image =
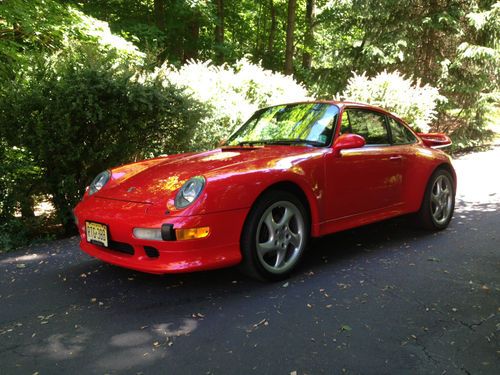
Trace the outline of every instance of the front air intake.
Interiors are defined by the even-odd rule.
[[[158,258],[159,256],[159,251],[155,248],[151,246],[144,246],[144,250],[147,256],[151,258]]]

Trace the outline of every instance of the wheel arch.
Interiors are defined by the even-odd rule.
[[[253,200],[251,207],[254,207],[256,203],[263,196],[270,191],[279,190],[290,192],[296,196],[304,206],[304,207],[309,215],[310,227],[310,233],[313,237],[318,235],[315,230],[318,226],[316,225],[319,221],[319,214],[316,200],[312,191],[308,191],[294,181],[287,180],[283,180],[272,183],[260,192],[260,194]],[[247,215],[247,219],[250,214],[250,210]]]
[[[421,193],[420,197],[420,201],[418,207],[420,210],[424,202],[426,190],[429,183],[429,182],[434,174],[439,170],[444,170],[448,172],[452,176],[454,188],[454,192],[456,193],[457,179],[455,171],[451,165],[451,164],[444,162],[442,162],[434,167],[427,180],[426,180]]]
[[[418,226],[424,229],[431,230],[442,230],[447,227],[452,218],[455,204],[456,184],[456,174],[452,166],[445,162],[439,164],[433,169],[427,182],[426,187],[419,210],[415,216],[415,221]],[[450,203],[449,201],[445,203],[449,212],[441,218],[436,218],[432,212],[431,203],[431,196],[434,184],[436,180],[436,176],[445,175],[446,172],[451,178],[452,190],[452,198]],[[438,212],[443,212],[444,208],[442,211],[435,211]]]
[[[450,173],[453,179],[453,182],[455,190],[456,192],[457,182],[457,177],[455,171],[451,165],[451,164],[443,162],[437,166],[436,167],[431,174],[431,177],[437,170],[442,169],[443,169]]]

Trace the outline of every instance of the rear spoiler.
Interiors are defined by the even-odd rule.
[[[446,135],[442,133],[417,133],[417,134],[422,140],[426,146],[437,149],[438,148],[442,148],[450,146],[452,144],[452,140]]]

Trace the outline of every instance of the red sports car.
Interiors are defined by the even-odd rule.
[[[125,165],[102,172],[93,180],[75,211],[82,249],[89,254],[109,263],[149,273],[169,273],[211,269],[241,264],[243,270],[260,279],[276,280],[286,277],[297,265],[306,250],[308,239],[413,212],[421,225],[429,229],[438,230],[446,228],[453,215],[456,185],[456,176],[449,156],[436,148],[452,143],[444,134],[416,134],[399,118],[379,108],[359,103],[317,101],[279,105],[259,110],[231,136],[223,147],[206,152],[172,155]]]

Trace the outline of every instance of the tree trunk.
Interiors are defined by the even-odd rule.
[[[154,0],[154,10],[155,24],[162,33],[165,33],[166,28],[165,7],[165,0]],[[167,47],[165,44],[159,46],[160,52],[157,57],[157,63],[162,64],[166,58],[167,52]]]
[[[162,31],[165,31],[166,24],[165,13],[165,0],[154,0],[154,10],[155,22],[156,26]]]
[[[435,28],[431,22],[427,27],[427,30],[425,38],[424,57],[423,67],[423,71],[421,71],[419,76],[423,78],[424,82],[429,83],[433,82],[434,76],[433,78],[433,74],[436,70],[433,65],[434,65],[434,57],[438,55],[439,46],[438,35]],[[430,0],[428,4],[428,17],[432,17],[436,15],[439,11],[439,5],[437,0]]]
[[[184,55],[183,62],[194,59],[198,59],[198,47],[199,43],[200,29],[199,18],[198,13],[194,13],[188,22],[187,29],[188,32],[186,40],[185,38]]]
[[[74,221],[73,215],[72,206],[64,196],[63,194],[58,193],[53,195],[52,201],[56,209],[57,215],[59,221],[62,225],[64,230],[64,234],[67,236],[73,235],[77,233],[77,228]]]
[[[26,195],[20,202],[21,214],[24,220],[25,219],[30,219],[35,217],[34,208],[34,200],[32,196],[30,195]]]
[[[216,7],[217,21],[215,29],[215,38],[216,62],[220,64],[224,63],[225,59],[224,52],[224,30],[225,32],[224,25],[224,0],[216,0]]]
[[[274,47],[274,44],[277,26],[276,11],[276,9],[273,0],[270,0],[270,7],[271,23],[267,48],[267,52],[270,57],[272,56]]]
[[[293,66],[294,44],[294,32],[295,28],[296,8],[296,0],[288,0],[288,13],[287,22],[286,39],[285,60],[284,73],[287,75],[293,74]]]
[[[304,48],[303,59],[302,64],[305,69],[311,69],[312,65],[312,52],[314,49],[315,40],[314,39],[314,33],[315,11],[315,0],[307,0],[306,7],[306,13],[305,17],[306,29],[304,37]]]
[[[255,48],[254,57],[260,57],[265,54],[265,43],[266,21],[266,10],[263,4],[266,0],[259,0],[258,2],[257,19],[257,23],[255,33]]]

